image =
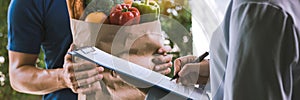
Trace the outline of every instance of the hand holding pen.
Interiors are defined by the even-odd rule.
[[[208,52],[205,52],[205,53],[197,58],[196,56],[187,56],[181,57],[176,59],[174,63],[174,74],[175,76],[170,80],[177,79],[176,82],[180,82],[184,85],[204,84],[206,84],[207,81],[209,76],[209,64],[208,60],[204,60],[204,59],[208,54]]]

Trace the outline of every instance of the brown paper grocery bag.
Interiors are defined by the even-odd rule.
[[[152,62],[153,55],[157,50],[159,48],[163,46],[162,44],[163,40],[161,33],[160,22],[158,21],[149,22],[135,25],[127,26],[123,26],[104,24],[100,24],[90,23],[75,19],[71,19],[71,27],[73,36],[73,40],[74,44],[78,47],[91,46],[95,46],[104,51],[119,57],[125,59],[149,69],[153,69],[154,65]],[[137,88],[122,80],[117,74],[113,75],[112,76],[111,71],[106,71],[104,77],[103,81],[109,93],[103,93],[110,95],[111,99],[126,99],[130,100],[137,99],[144,99],[145,94]],[[87,97],[80,96],[80,97],[87,98]],[[129,95],[134,94],[136,95]]]
[[[71,28],[73,36],[73,43],[78,47],[91,46],[95,46],[100,49],[108,53],[121,57],[130,58],[130,56],[135,57],[130,59],[135,59],[136,57],[141,58],[146,58],[144,57],[152,58],[154,53],[161,47],[163,46],[163,38],[161,32],[160,22],[158,21],[149,22],[135,25],[127,26],[122,26],[106,24],[102,24],[90,23],[78,20],[72,19],[71,22]],[[153,64],[147,62],[137,61],[131,61],[143,66],[149,69],[153,69]],[[153,61],[148,61],[151,62]]]
[[[95,46],[104,51],[128,60],[140,65],[149,69],[153,69],[154,64],[153,64],[151,60],[153,57],[153,55],[157,50],[158,49],[163,46],[163,40],[161,32],[160,22],[158,21],[154,21],[152,22],[144,23],[136,25],[126,26],[109,25],[105,24],[102,25],[97,37],[96,41]]]
[[[112,25],[99,23],[99,24],[92,23],[88,23],[80,20],[78,20],[83,13],[85,5],[83,5],[84,0],[67,0],[68,8],[71,19],[71,27],[73,38],[73,43],[78,47],[91,46],[95,46],[104,51],[137,64],[152,70],[154,66],[152,62],[153,55],[157,50],[158,48],[162,47],[162,43],[163,41],[161,33],[161,26],[159,21],[156,21],[139,24],[138,25],[124,26]],[[140,87],[136,87],[123,80],[118,74],[110,70],[106,69],[104,73],[103,72],[104,77],[102,81],[94,83],[93,85],[102,87],[102,91],[96,91],[95,93],[86,95],[81,94],[77,95],[79,100],[111,100],[109,99],[118,100],[141,100],[145,98],[145,93],[138,89]],[[82,60],[76,59],[74,60],[79,62]]]

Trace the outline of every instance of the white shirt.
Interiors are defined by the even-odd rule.
[[[214,100],[291,100],[289,99],[300,100],[300,67],[300,62],[299,58],[300,50],[300,43],[299,45],[300,37],[300,0],[232,0],[229,6],[223,23],[213,35],[211,40],[210,49],[210,67],[211,95]]]

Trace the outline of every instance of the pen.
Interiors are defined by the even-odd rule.
[[[200,56],[193,62],[191,63],[197,63],[202,61],[202,59],[203,61],[205,57],[209,55],[209,54],[210,53],[206,52]],[[178,71],[171,79],[170,81],[175,80],[173,79],[179,78]]]

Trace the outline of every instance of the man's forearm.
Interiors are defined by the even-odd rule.
[[[40,69],[34,66],[28,65],[24,65],[24,66],[16,68],[17,69],[10,69],[10,80],[12,87],[16,90],[20,92],[34,94],[39,94],[37,95],[45,94],[64,88],[66,88],[66,86],[64,86],[63,80],[59,77],[63,70],[61,69],[51,69],[47,70],[43,69]]]

